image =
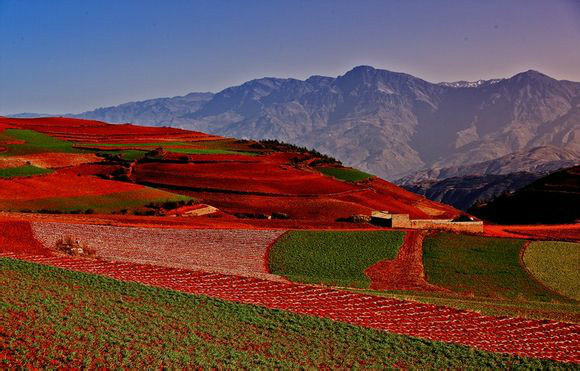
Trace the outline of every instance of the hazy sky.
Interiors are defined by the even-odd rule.
[[[216,91],[255,78],[267,76],[305,78],[313,74],[337,76],[360,64],[409,73],[433,82],[505,77],[529,69],[535,69],[557,78],[580,81],[580,0],[466,0],[300,1],[265,0],[261,1],[111,0],[0,0],[0,114],[23,112],[61,113],[78,112],[104,106],[155,97],[181,95],[194,91]]]

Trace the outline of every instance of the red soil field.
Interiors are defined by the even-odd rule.
[[[281,230],[247,230],[242,229],[216,230],[212,229],[196,230],[187,229],[175,230],[156,228],[134,228],[76,224],[47,223],[31,222],[34,237],[48,249],[54,247],[58,239],[68,236],[73,236],[97,251],[97,257],[110,260],[149,264],[178,268],[199,269],[210,272],[219,272],[254,277],[273,279],[281,279],[277,276],[269,274],[264,263],[268,246],[285,231]]]
[[[16,178],[8,180],[0,179],[0,201],[32,200],[36,199],[49,198],[71,197],[89,195],[102,195],[143,189],[143,186],[127,183],[110,181],[90,176],[64,176],[58,172],[46,175],[22,178]]]
[[[310,197],[300,196],[291,197],[271,196],[245,195],[205,192],[189,192],[179,192],[201,200],[230,214],[250,212],[259,213],[270,215],[275,212],[288,214],[292,219],[298,219],[303,223],[308,220],[317,221],[320,223],[327,223],[342,224],[340,223],[335,223],[336,219],[349,217],[354,214],[369,214],[374,210],[356,203],[339,200],[325,196],[314,196]]]
[[[128,214],[124,215],[98,214],[89,215],[75,214],[47,214],[4,212],[0,212],[0,221],[33,221],[81,224],[92,224],[118,226],[128,226],[150,228],[195,229],[250,229],[267,230],[278,229],[283,230],[292,229],[331,230],[380,230],[380,228],[365,224],[358,224],[319,220],[245,219],[239,219],[235,217],[218,213],[207,216],[193,217],[138,216]]]
[[[247,277],[131,263],[111,262],[73,258],[5,253],[0,255],[71,270],[97,274],[121,280],[135,282],[177,290],[189,293],[206,295],[220,299],[326,318],[355,325],[433,340],[462,344],[487,351],[507,353],[536,358],[547,358],[559,361],[580,363],[580,325],[544,320],[533,320],[505,317],[491,317],[472,312],[445,307],[356,293],[323,287],[285,282],[279,282]]]
[[[484,234],[488,236],[534,239],[578,241],[580,242],[580,224],[545,225],[492,225],[486,224],[484,228]]]
[[[60,139],[84,142],[124,143],[168,141],[213,140],[219,137],[202,133],[173,128],[136,126],[131,124],[113,125],[98,121],[58,117],[54,117],[23,119],[0,117],[0,124],[6,124],[12,127],[33,130],[56,137]]]
[[[309,195],[341,193],[358,190],[356,186],[330,178],[313,171],[299,170],[280,161],[281,156],[276,154],[257,157],[254,163],[247,162],[186,163],[182,164],[170,163],[144,163],[137,166],[134,172],[137,182],[143,182],[171,186],[189,187],[195,189],[206,189],[250,193],[294,195]]]
[[[449,291],[426,282],[422,260],[422,246],[425,235],[425,232],[419,231],[409,231],[405,234],[403,243],[395,259],[381,261],[366,269],[365,274],[371,281],[371,289],[378,290],[406,290],[429,291]]]
[[[4,221],[0,221],[0,251],[9,252],[35,254],[51,254],[39,241],[34,238],[34,237],[30,222],[20,221],[14,221],[8,222]]]
[[[547,225],[535,226],[510,226],[504,230],[508,232],[523,236],[527,238],[555,240],[561,240],[580,241],[580,224],[576,224],[572,225],[557,225],[551,226]]]

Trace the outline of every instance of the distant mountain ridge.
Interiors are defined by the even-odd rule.
[[[518,151],[496,159],[473,164],[444,168],[435,168],[416,172],[396,181],[397,184],[410,191],[423,195],[432,200],[449,204],[465,211],[478,202],[488,201],[507,192],[513,192],[530,184],[541,177],[558,170],[580,164],[580,153],[551,146],[542,146],[523,151]]]
[[[474,215],[499,224],[564,224],[580,222],[580,166],[575,166],[554,172],[537,180],[523,188],[496,198],[487,203],[476,205],[468,210]]]
[[[473,82],[431,83],[408,74],[377,69],[367,66],[359,66],[338,77],[313,76],[305,80],[270,78],[256,79],[214,94],[206,93],[129,103],[114,107],[103,108],[73,116],[115,122],[129,122],[152,125],[168,125],[234,137],[281,140],[327,153],[347,164],[392,180],[397,179],[423,169],[458,167],[492,160],[516,152],[544,146],[549,146],[580,153],[580,83],[554,79],[532,69],[509,78]]]

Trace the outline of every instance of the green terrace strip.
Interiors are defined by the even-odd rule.
[[[580,301],[580,244],[576,243],[548,241],[537,241],[531,243],[526,250],[524,256],[524,261],[526,266],[533,275],[545,285],[558,292],[566,296]]]
[[[324,231],[290,231],[276,242],[270,251],[269,260],[269,266],[272,273],[284,276],[293,281],[364,288],[370,287],[370,281],[364,273],[365,269],[382,260],[395,258],[403,241],[404,232],[396,231],[364,231],[346,232]]]
[[[520,254],[525,240],[475,236],[447,233],[440,233],[434,236],[430,236],[425,239],[423,249],[423,261],[426,277],[430,283],[444,287],[456,292],[481,297],[500,298],[533,301],[550,301],[554,300],[568,302],[567,298],[551,292],[536,282],[525,270],[520,263]]]
[[[0,367],[6,369],[102,369],[179,370],[183,369],[222,370],[293,370],[346,369],[487,370],[569,370],[576,369],[578,365],[479,351],[468,347],[413,338],[336,322],[330,320],[224,301],[158,288],[4,258],[0,260]]]
[[[1,144],[8,149],[4,152],[0,152],[0,156],[11,156],[32,154],[41,153],[80,153],[85,151],[72,147],[75,143],[58,139],[32,130],[16,129],[6,129],[1,134],[0,140],[4,141],[11,140],[20,140],[25,142],[21,144]]]
[[[126,212],[147,212],[145,205],[153,203],[176,202],[194,200],[191,197],[172,193],[152,188],[145,187],[134,191],[128,191],[99,195],[88,195],[71,197],[55,198],[43,198],[28,200],[10,200],[0,201],[0,210],[43,212],[54,213],[67,213],[90,210],[96,213],[105,213],[118,212],[122,210]]]
[[[236,155],[255,156],[261,153],[255,152],[248,152],[231,150],[219,149],[190,148],[169,148],[163,147],[164,150],[168,152],[186,154],[227,154]]]
[[[52,170],[38,167],[31,165],[26,165],[17,167],[9,168],[0,168],[0,178],[22,177],[38,175],[47,174],[52,172]]]
[[[154,147],[177,146],[186,146],[191,145],[191,143],[185,142],[152,142],[148,143],[79,143],[80,146],[95,147],[93,146],[104,147]]]
[[[374,176],[372,175],[356,169],[350,168],[345,168],[323,167],[316,167],[317,170],[325,175],[349,182],[355,182],[364,180]]]

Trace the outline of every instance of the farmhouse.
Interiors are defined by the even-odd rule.
[[[394,214],[387,211],[373,211],[371,215],[371,223],[382,226],[396,228],[427,229],[438,229],[476,233],[483,233],[483,222],[478,220],[460,220],[462,221],[451,219],[411,219],[408,214]]]

